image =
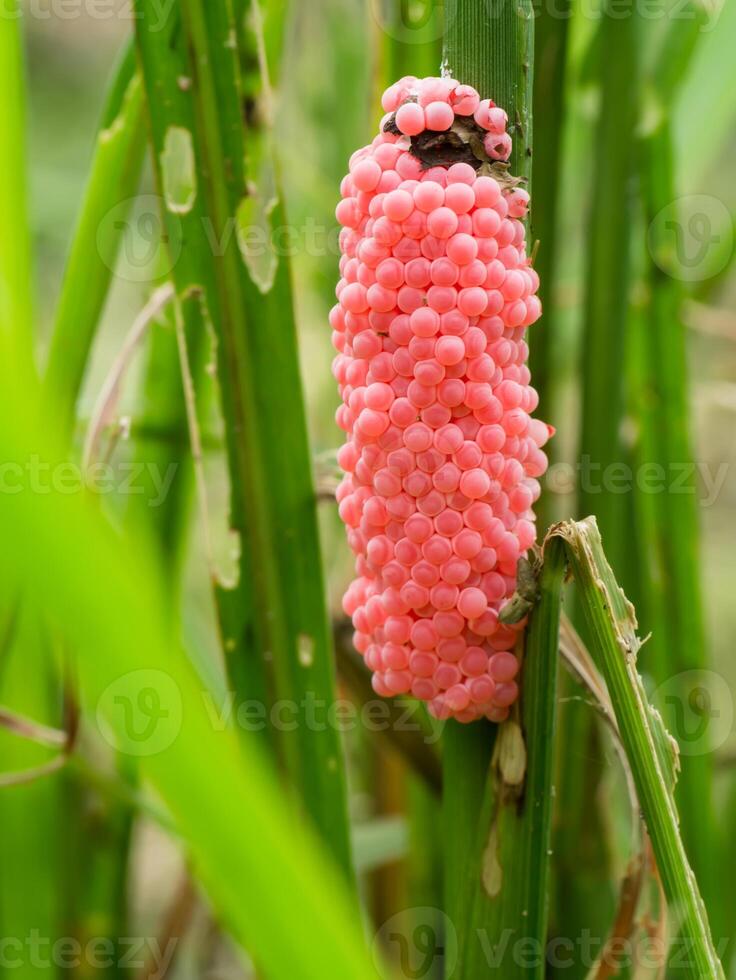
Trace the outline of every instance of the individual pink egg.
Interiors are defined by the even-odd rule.
[[[458,220],[456,212],[445,205],[430,212],[427,219],[427,226],[429,233],[439,239],[448,239],[456,232],[458,224]]]
[[[477,257],[478,249],[477,243],[474,237],[468,234],[457,234],[448,240],[447,245],[447,257],[459,266],[465,265],[473,261]]]
[[[519,670],[519,663],[516,657],[510,652],[502,651],[493,654],[488,663],[488,669],[491,676],[496,682],[510,682],[515,678]]]
[[[410,136],[416,136],[423,131],[425,127],[425,119],[424,110],[416,103],[409,102],[400,106],[396,112],[395,120],[397,128],[403,133]]]
[[[463,359],[465,355],[465,345],[460,337],[454,336],[443,336],[438,339],[435,351],[435,355],[439,363],[446,366],[450,366],[460,363]]]
[[[443,256],[434,260],[431,264],[431,280],[434,285],[447,287],[452,286],[458,281],[460,270],[458,265],[448,257]]]
[[[451,128],[454,121],[455,114],[452,108],[445,102],[434,101],[428,104],[425,108],[425,118],[426,128],[435,131],[445,131]]]
[[[512,142],[507,133],[498,134],[490,133],[484,138],[484,147],[489,157],[494,160],[500,160],[505,161],[509,159],[512,149]]]
[[[459,216],[465,215],[474,207],[475,199],[473,188],[466,183],[460,182],[448,185],[445,192],[445,206]],[[457,228],[461,219],[458,220]]]
[[[458,600],[458,611],[469,620],[473,620],[480,616],[486,611],[488,603],[485,595],[481,589],[469,587],[462,590]]]
[[[456,87],[450,94],[450,104],[457,115],[472,116],[479,104],[480,97],[476,89],[469,85],[462,84]]]
[[[414,209],[414,203],[413,196],[405,190],[397,189],[387,193],[383,202],[384,215],[393,222],[401,223],[407,219]]]

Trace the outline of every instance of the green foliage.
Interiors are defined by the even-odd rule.
[[[74,64],[70,38],[53,35],[11,0],[0,18],[2,98],[0,209],[0,481],[21,472],[20,491],[1,492],[0,637],[0,936],[120,940],[133,928],[187,930],[187,916],[140,893],[140,828],[154,823],[196,884],[209,940],[192,924],[170,976],[201,976],[231,940],[240,959],[265,977],[374,977],[382,954],[431,978],[609,977],[602,960],[545,968],[547,936],[618,940],[635,944],[655,932],[688,946],[683,977],[725,977],[720,941],[734,926],[728,879],[736,803],[731,770],[716,768],[718,716],[702,711],[703,750],[680,758],[647,693],[693,708],[692,677],[720,671],[726,692],[736,678],[710,648],[730,649],[729,607],[703,592],[703,562],[728,553],[726,545],[700,541],[703,521],[692,468],[684,492],[649,492],[638,476],[648,467],[688,466],[718,451],[715,439],[693,423],[691,384],[714,372],[707,338],[690,338],[687,328],[732,290],[732,217],[711,236],[700,277],[685,274],[673,233],[686,238],[695,195],[732,209],[732,4],[714,12],[695,1],[650,21],[634,3],[562,4],[321,0],[314,4],[250,0],[135,0],[133,22],[118,25],[121,50],[96,129],[67,139],[90,169],[63,263],[45,204],[68,196],[63,176],[48,190],[48,106],[95,98],[107,51]],[[505,725],[434,723],[410,702],[393,702],[383,725],[371,726],[376,700],[337,603],[346,564],[343,537],[319,540],[310,430],[320,450],[337,443],[326,315],[337,275],[331,216],[348,154],[374,134],[379,91],[401,74],[436,74],[441,64],[510,112],[515,172],[534,193],[530,231],[546,314],[528,341],[541,416],[558,427],[552,456],[579,477],[558,496],[553,478],[537,508],[543,524],[577,510],[583,520],[553,525],[536,568],[537,592],[523,641],[522,697]],[[161,285],[173,299],[142,331],[143,372],[133,356],[100,424],[110,463],[144,466],[142,494],[40,491],[27,476],[35,458],[53,475],[76,465],[89,407],[121,346],[126,322]],[[150,282],[123,283],[117,257],[122,238],[135,235],[139,188],[154,235]],[[591,653],[560,614],[566,570],[573,574],[572,610]],[[632,863],[631,802],[636,826],[652,865]],[[175,479],[158,507],[149,506],[158,477],[171,470]],[[15,976],[62,975],[25,957]],[[46,324],[48,284],[63,264],[59,295]],[[265,723],[250,730],[238,708],[255,704]],[[341,697],[362,720],[340,731]],[[611,469],[634,473],[625,493],[611,486]],[[274,721],[284,704],[296,710],[296,726]],[[635,599],[645,646],[618,580]],[[72,82],[55,85],[53,50]],[[272,247],[285,228],[295,251]],[[24,42],[31,47],[29,114]],[[734,355],[718,347],[727,381]],[[74,53],[95,48],[79,35]],[[563,660],[576,678],[557,678]]]

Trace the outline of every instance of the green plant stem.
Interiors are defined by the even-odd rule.
[[[651,75],[652,95],[657,107],[656,120],[640,137],[639,152],[644,225],[647,230],[647,248],[642,257],[644,282],[643,303],[633,336],[630,361],[632,402],[637,424],[637,461],[642,470],[671,472],[673,467],[693,469],[693,475],[680,488],[656,495],[642,490],[635,498],[646,571],[642,582],[647,614],[646,627],[653,635],[646,651],[646,667],[658,683],[668,682],[683,704],[687,702],[693,683],[693,671],[703,671],[708,665],[707,646],[700,573],[698,502],[691,441],[686,329],[682,317],[685,296],[672,224],[661,219],[664,208],[675,222],[677,193],[671,119],[671,108],[694,55],[708,13],[702,5],[693,3],[684,11],[690,16],[673,21],[662,41]],[[715,914],[724,904],[719,900],[716,871],[716,830],[713,818],[713,758],[705,743],[701,753],[684,757],[677,792],[684,843],[702,889]],[[672,726],[678,719],[665,716]]]
[[[638,64],[638,17],[634,4],[629,0],[623,17],[612,1],[604,5],[599,32],[599,73],[601,98],[596,137],[593,193],[587,245],[588,261],[584,303],[582,423],[579,452],[582,465],[592,468],[582,476],[578,508],[580,514],[595,512],[614,567],[621,574],[625,497],[606,490],[605,475],[611,480],[615,466],[622,463],[620,429],[623,410],[624,353],[626,341],[633,192],[631,156],[637,120]]]
[[[553,844],[555,868],[552,913],[553,936],[576,937],[587,934],[604,937],[615,915],[615,893],[610,826],[606,819],[602,782],[607,762],[607,750],[599,721],[584,692],[576,680],[563,674],[561,683],[557,770],[557,798],[559,802],[554,816]],[[584,976],[587,970],[577,958],[572,973],[567,964],[553,971],[554,977]]]
[[[525,649],[524,690],[521,703],[523,730],[527,738],[527,766],[522,813],[512,811],[513,819],[525,824],[520,830],[524,847],[521,876],[513,867],[512,876],[517,892],[516,913],[527,922],[528,934],[544,942],[546,935],[548,899],[550,827],[554,791],[552,781],[555,740],[556,701],[561,600],[565,563],[562,548],[549,547],[539,581],[540,599],[531,615]]]
[[[145,149],[142,81],[136,73],[135,48],[131,44],[126,49],[113,77],[100,124],[88,181],[70,250],[57,308],[46,369],[46,381],[55,409],[56,422],[64,439],[72,441],[75,418],[75,409],[96,332],[113,277],[117,255],[133,197],[138,187]]]
[[[219,262],[215,263],[220,309],[221,378],[228,438],[233,501],[247,522],[247,536],[243,544],[251,549],[251,568],[258,568],[253,585],[266,629],[279,696],[298,705],[309,699],[334,701],[334,663],[323,589],[314,492],[299,371],[289,267],[280,261],[278,278],[271,289],[261,293],[250,276],[234,236]],[[184,0],[181,10],[192,56],[193,96],[205,182],[204,191],[216,233],[223,237],[246,195],[245,157],[235,51],[228,60],[228,41],[234,28],[227,11],[198,0]],[[305,806],[350,878],[351,874],[344,766],[339,734],[329,726],[284,739],[288,766]],[[286,222],[281,201],[274,208],[274,227]],[[279,378],[279,396],[274,397],[273,378]]]
[[[659,717],[649,706],[636,666],[637,654],[641,645],[637,635],[635,612],[619,586],[605,556],[595,518],[587,518],[579,522],[566,522],[551,528],[548,542],[560,537],[564,542],[578,588],[577,592],[591,639],[591,649],[609,690],[622,740],[632,772],[640,805],[652,843],[668,906],[673,933],[685,946],[687,955],[683,957],[683,975],[695,979],[725,977],[714,947],[705,909],[680,836],[672,787],[675,769],[675,748]]]
[[[557,542],[549,548],[539,581],[539,601],[531,615],[526,643],[520,717],[507,721],[499,732],[469,870],[472,885],[465,884],[471,895],[471,926],[461,946],[460,976],[469,980],[482,975],[503,980],[541,980],[545,976],[546,958],[538,955],[533,963],[513,953],[522,946],[542,951],[546,948],[549,893],[551,814],[554,794],[552,780],[555,745],[556,698],[561,597],[565,568],[564,547]],[[489,961],[488,943],[497,947],[497,956]]]
[[[445,6],[445,39],[442,63],[459,82],[475,86],[483,98],[491,98],[506,111],[509,117],[509,130],[514,143],[510,166],[514,175],[529,179],[531,175],[532,145],[532,97],[534,42],[534,18],[531,0],[505,0],[489,5],[471,0],[448,0]]]
[[[627,461],[620,438],[624,411],[625,359],[629,320],[630,258],[635,184],[632,163],[638,108],[640,20],[634,0],[626,0],[623,7],[610,0],[604,4],[593,46],[590,73],[599,88],[599,113],[595,132],[592,191],[586,240],[587,262],[583,308],[581,409],[580,413],[578,514],[596,513],[612,567],[628,582],[633,574],[632,549],[625,546],[624,528],[630,523],[630,496],[611,492],[612,483]],[[594,713],[576,708],[566,713],[561,728],[560,796],[571,803],[554,845],[560,870],[558,877],[558,927],[563,935],[578,935],[581,928],[590,926],[595,934],[606,934],[614,905],[609,850],[604,836],[588,834],[591,818],[602,829],[599,807],[602,768],[589,766],[589,758],[600,758],[600,742]],[[584,874],[579,873],[581,840],[590,845]]]
[[[209,337],[216,338],[215,320],[218,315],[214,230],[202,193],[202,161],[197,159],[187,179],[195,188],[193,200],[182,207],[171,201],[170,174],[163,171],[169,160],[167,153],[167,134],[178,134],[193,154],[195,122],[191,93],[191,72],[186,51],[182,43],[180,8],[173,8],[166,23],[153,30],[157,14],[152,4],[142,0],[137,5],[136,39],[145,91],[153,162],[163,202],[162,211],[173,280],[176,287],[181,330],[188,347],[198,343],[205,347]],[[233,589],[213,581],[221,635],[230,682],[241,697],[269,704],[269,670],[263,652],[267,647],[259,630],[254,598],[248,583],[256,576],[250,565],[250,550],[240,547],[239,581]],[[231,506],[230,523],[241,534],[245,533],[242,510],[235,501]],[[271,734],[266,728],[262,736],[264,742],[271,741]],[[195,392],[199,417],[200,393]]]
[[[635,339],[637,357],[633,384],[639,435],[639,465],[668,473],[673,465],[684,469],[693,463],[690,436],[686,333],[682,318],[683,293],[672,248],[672,232],[663,228],[656,216],[675,200],[670,124],[665,120],[641,142],[642,188],[652,258],[647,259],[647,300]],[[708,663],[700,576],[697,490],[694,475],[680,489],[662,494],[638,493],[637,500],[647,564],[645,587],[652,640],[646,651],[646,666],[658,683],[679,684],[678,697],[686,704],[694,678],[686,672],[706,670]],[[705,745],[701,754],[685,757],[677,793],[687,850],[706,896],[714,895],[714,851],[715,829],[712,825],[712,755]]]
[[[443,777],[442,818],[444,833],[444,911],[457,930],[461,949],[467,941],[471,927],[470,919],[474,893],[479,882],[480,868],[473,863],[477,856],[475,848],[487,787],[489,766],[498,728],[484,721],[472,726],[463,725],[451,718],[445,725],[442,746]]]
[[[539,395],[539,416],[550,420],[555,417],[557,380],[561,374],[560,343],[557,312],[555,306],[555,288],[557,267],[559,191],[566,102],[564,97],[569,26],[572,15],[570,0],[564,0],[552,9],[543,3],[535,21],[534,88],[533,112],[535,141],[532,170],[533,192],[531,215],[531,238],[539,242],[534,265],[540,279],[539,295],[543,310],[543,319],[530,334],[530,367],[533,384]],[[546,527],[551,521],[552,495],[543,495],[537,505],[539,526]],[[554,456],[556,443],[554,439],[546,451]]]
[[[339,735],[331,725],[306,727],[311,706],[334,702],[334,674],[329,627],[324,603],[313,490],[298,366],[289,270],[285,260],[278,261],[274,283],[261,292],[249,275],[238,241],[240,209],[247,197],[236,38],[230,7],[189,0],[181,4],[183,38],[175,38],[171,23],[155,37],[147,28],[155,13],[148,0],[141,0],[138,38],[152,122],[154,149],[162,188],[167,184],[166,142],[174,127],[192,147],[196,165],[196,195],[188,211],[166,207],[166,224],[184,231],[181,254],[173,272],[188,336],[199,320],[204,331],[210,321],[217,338],[218,376],[225,420],[231,489],[231,522],[241,539],[238,589],[217,588],[224,647],[233,682],[244,697],[265,703],[286,702],[299,717],[296,726],[276,732],[287,770],[309,813],[329,843],[346,874],[350,877],[350,849],[346,808],[344,767]],[[286,225],[280,201],[272,212],[273,227]]]

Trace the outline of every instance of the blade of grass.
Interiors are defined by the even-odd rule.
[[[729,142],[734,122],[734,100],[728,96],[736,78],[736,67],[733,62],[731,41],[736,27],[736,8],[730,3],[703,3],[694,0],[681,8],[681,15],[674,19],[684,31],[686,40],[676,46],[686,51],[692,40],[687,38],[688,28],[694,26],[699,31],[698,49],[685,83],[678,92],[675,115],[673,119],[675,158],[681,166],[678,175],[684,194],[699,193],[720,163],[722,150]],[[688,159],[687,148],[693,145],[699,148],[693,160]],[[670,77],[677,79],[675,68],[680,58],[676,54]]]
[[[0,533],[15,562],[1,565],[2,588],[20,589],[55,621],[77,655],[86,713],[120,749],[133,754],[171,814],[216,908],[238,943],[246,944],[267,976],[321,980],[330,975],[368,979],[376,975],[365,954],[362,934],[344,879],[307,826],[292,812],[251,739],[237,740],[232,728],[216,733],[206,710],[201,682],[173,637],[166,609],[165,591],[145,538],[129,538],[130,548],[121,548],[120,537],[82,494],[34,494],[28,485],[0,510]],[[32,424],[30,409],[39,390],[9,362],[4,343],[0,365],[3,388],[14,400],[18,413],[0,420],[1,458],[20,463],[36,451],[53,469],[66,457],[62,444],[48,447],[48,435]],[[158,705],[153,715],[145,706]]]
[[[148,28],[154,12],[148,0],[140,0],[138,38],[152,121],[154,147],[164,199],[167,180],[167,139],[190,149],[197,191],[185,214],[166,207],[166,221],[187,228],[181,256],[174,271],[178,294],[191,308],[194,290],[196,310],[184,313],[202,317],[202,298],[218,339],[218,372],[226,426],[231,485],[231,522],[240,535],[241,559],[239,589],[218,592],[229,662],[239,691],[268,702],[266,656],[273,671],[274,696],[301,713],[295,731],[278,733],[288,770],[311,815],[349,874],[350,865],[342,752],[337,733],[328,726],[304,730],[310,705],[334,701],[334,669],[323,593],[312,483],[298,366],[289,271],[285,260],[277,261],[274,283],[262,293],[249,274],[238,240],[247,195],[237,58],[230,7],[183,2],[181,47],[170,22],[156,37]],[[271,212],[274,228],[286,225],[280,201]]]
[[[159,25],[153,4],[141,2],[137,5],[136,38],[145,92],[153,161],[161,196],[162,216],[177,296],[182,335],[188,339],[216,337],[215,321],[219,311],[215,273],[215,249],[219,250],[202,192],[202,162],[194,156],[194,110],[191,97],[191,70],[182,40],[180,8],[173,7],[165,23]],[[231,684],[240,698],[269,703],[269,668],[264,653],[267,645],[249,583],[255,579],[249,548],[240,547],[239,580],[233,588],[214,580],[213,584],[223,648]],[[244,516],[237,500],[233,500],[229,519],[232,527],[244,535]],[[273,742],[272,733],[264,729],[263,740]],[[174,164],[181,168],[179,180],[175,179]],[[171,159],[171,151],[178,147],[178,158]]]
[[[4,935],[25,935],[31,927],[50,937],[58,936],[60,906],[53,903],[64,903],[66,924],[82,942],[89,933],[88,913],[77,904],[91,902],[95,935],[124,936],[124,890],[117,872],[123,867],[110,849],[91,846],[97,836],[90,825],[77,836],[70,806],[78,817],[93,811],[77,807],[84,789],[65,774],[47,779],[3,799],[4,845],[9,849],[2,862],[9,882],[13,882],[13,894],[4,905]],[[118,230],[104,220],[112,206],[137,184],[143,147],[139,93],[132,87],[133,53],[130,48],[113,82],[103,120],[92,175],[63,290],[55,337],[61,342],[58,349],[52,345],[51,384],[55,384],[61,411],[47,415],[60,425],[66,439],[71,437],[75,402],[101,307],[109,284],[114,250],[99,251],[99,228],[107,228],[107,245],[118,238]],[[20,650],[9,666],[3,693],[17,703],[28,704],[44,714],[59,712],[58,674],[49,659],[50,636],[44,627],[26,636],[19,663]],[[14,212],[2,205],[4,216],[14,224],[14,249],[20,270],[26,250],[19,212],[24,206],[24,197],[17,187],[14,193]],[[53,850],[54,816],[63,804],[70,833],[61,859]],[[16,134],[14,158],[2,151],[16,171],[21,173],[23,140]],[[14,315],[19,326],[30,316],[27,296],[15,304]],[[109,881],[103,866],[112,853],[114,865],[110,893],[102,900],[103,880]],[[81,901],[68,886],[80,866],[90,873],[87,879],[78,882]],[[33,870],[33,852],[46,854],[46,872],[36,875]],[[83,841],[84,859],[73,865],[75,840]],[[12,766],[26,754],[19,746],[6,757]],[[16,884],[22,878],[28,885],[28,900]],[[101,271],[100,280],[90,273],[90,263],[96,263]],[[11,869],[16,860],[24,867],[21,877]],[[0,32],[17,23],[4,17]],[[133,172],[127,183],[120,178],[127,168]],[[28,810],[39,815],[36,820],[28,821]],[[90,880],[96,882],[93,895],[87,889]],[[105,840],[115,835],[112,822]],[[14,825],[22,846],[15,845]],[[8,919],[8,909],[13,909],[14,923]],[[129,145],[137,140],[138,148],[134,152]],[[35,682],[28,684],[29,671]],[[56,889],[55,899],[47,893]],[[22,274],[28,282],[28,268]]]
[[[553,845],[555,866],[553,914],[553,933],[557,936],[574,938],[588,934],[598,937],[606,936],[615,912],[614,868],[609,826],[606,821],[605,802],[602,798],[602,784],[607,758],[599,720],[586,702],[583,688],[571,678],[563,678],[558,746],[557,777],[557,795],[560,803],[555,812]],[[554,975],[561,977],[568,974],[564,964]]]
[[[554,418],[556,401],[555,382],[559,375],[559,355],[554,355],[560,344],[556,333],[555,288],[558,248],[558,203],[566,101],[564,97],[569,26],[573,11],[570,0],[566,0],[552,9],[543,3],[535,19],[534,84],[533,115],[534,119],[533,192],[531,222],[532,238],[539,241],[534,264],[540,280],[539,294],[544,314],[542,322],[532,333],[530,340],[530,368],[534,386],[539,395],[539,413],[542,418]],[[538,504],[538,519],[541,527],[546,527],[550,522],[551,495],[543,495]],[[546,452],[554,454],[555,441]]]
[[[656,494],[641,491],[636,497],[648,571],[644,581],[648,610],[647,629],[652,631],[652,640],[646,651],[646,666],[658,683],[669,682],[681,704],[687,704],[693,678],[687,672],[704,670],[708,663],[700,579],[698,510],[692,450],[690,445],[686,342],[682,313],[683,292],[675,268],[670,275],[661,269],[672,260],[672,235],[656,217],[664,207],[671,207],[676,195],[672,180],[670,127],[666,121],[645,139],[641,148],[645,218],[654,255],[645,272],[649,293],[635,341],[638,356],[634,374],[639,439],[637,444],[639,466],[671,474],[673,466],[694,473],[681,487]],[[684,841],[706,896],[714,893],[714,831],[712,825],[712,755],[704,743],[702,753],[685,757],[678,789]],[[666,720],[676,722],[674,715]]]
[[[677,220],[671,109],[679,87],[684,81],[708,14],[702,5],[694,2],[687,7],[688,18],[674,21],[664,38],[652,72],[652,87],[657,104],[656,123],[641,136],[639,152],[643,206],[648,248],[643,258],[644,301],[632,339],[631,382],[638,436],[638,465],[670,474],[673,466],[694,472],[683,485],[655,494],[643,489],[634,497],[642,533],[642,561],[647,571],[642,577],[648,615],[645,626],[653,634],[646,652],[646,665],[658,683],[669,682],[682,705],[688,702],[693,676],[689,671],[702,671],[708,664],[700,574],[698,503],[690,433],[686,330],[682,316],[685,296],[672,224]],[[716,912],[716,833],[713,815],[713,758],[705,743],[701,754],[685,756],[677,790],[684,843],[702,889]],[[664,718],[672,725],[678,721],[674,715]],[[665,208],[670,221],[661,220]]]
[[[19,4],[10,0],[0,18],[0,82],[3,94],[3,120],[0,130],[0,330],[2,370],[16,373],[33,387],[35,381],[31,235],[28,220],[26,142],[26,100],[23,43],[23,20]],[[29,957],[22,944],[25,937],[35,934],[55,940],[60,935],[60,847],[62,842],[56,817],[59,805],[60,774],[52,773],[22,785],[0,788],[0,934],[12,942],[7,951],[17,955],[15,973],[22,978],[58,976],[58,970]],[[0,698],[12,710],[57,727],[60,713],[59,692],[49,660],[49,645],[39,625],[21,600],[22,590],[15,584],[1,592],[0,619],[2,636],[9,640],[0,665]],[[58,752],[2,732],[3,771],[24,771],[49,764]],[[17,401],[13,384],[3,384],[6,420],[14,420],[19,412],[28,413],[28,419],[37,417],[38,403]],[[7,514],[5,493],[2,510]]]
[[[615,568],[620,570],[623,554],[625,512],[621,495],[607,491],[608,481],[601,482],[622,459],[620,428],[623,411],[624,356],[626,334],[633,193],[631,154],[635,141],[638,99],[638,15],[631,0],[626,0],[625,11],[611,0],[604,5],[600,27],[599,61],[600,105],[597,130],[593,193],[587,240],[588,264],[585,288],[582,378],[583,382],[579,455],[582,464],[591,466],[586,479],[582,479],[578,505],[580,514],[595,512]]]
[[[98,133],[87,186],[70,249],[58,304],[46,369],[46,384],[53,393],[52,402],[56,407],[56,421],[64,438],[70,441],[73,434],[76,404],[98,324],[108,293],[127,213],[139,183],[145,148],[142,86],[136,71],[134,46],[130,45],[125,49],[111,82]]]
[[[576,522],[569,521],[552,527],[548,535],[547,547],[557,538],[563,540],[578,588],[577,592],[591,638],[591,651],[608,686],[621,737],[628,758],[668,904],[673,934],[684,947],[681,966],[683,975],[698,980],[703,977],[724,978],[724,973],[714,947],[704,905],[679,832],[677,813],[672,792],[677,763],[676,745],[666,731],[658,713],[648,704],[636,663],[640,647],[634,610],[619,586],[604,553],[595,517]]]
[[[251,568],[260,567],[264,585],[257,602],[266,604],[277,695],[296,705],[335,701],[334,662],[325,603],[316,517],[316,497],[313,484],[297,350],[290,272],[287,262],[276,257],[275,278],[269,288],[256,283],[233,236],[215,267],[221,310],[219,338],[224,359],[219,376],[224,397],[231,475],[240,510],[249,523],[243,546],[251,549]],[[192,55],[193,97],[205,182],[203,188],[216,233],[223,235],[234,218],[237,222],[247,194],[240,94],[235,57],[229,44],[234,25],[229,11],[195,0],[182,0],[184,27]],[[333,728],[316,726],[284,740],[290,772],[307,809],[350,877],[350,863],[344,766],[339,735]],[[272,211],[272,229],[286,226],[284,204],[277,196]]]
[[[611,489],[625,459],[620,436],[624,411],[624,353],[627,341],[630,247],[635,187],[631,157],[638,111],[639,45],[640,17],[635,4],[628,0],[622,5],[609,0],[604,4],[587,68],[598,86],[599,106],[594,146],[593,181],[586,239],[587,262],[583,306],[580,431],[578,451],[578,514],[596,513],[613,567],[627,582],[632,575],[631,550],[624,545],[630,499]],[[591,928],[594,935],[606,935],[615,906],[609,848],[599,803],[603,760],[596,718],[583,706],[575,705],[564,712],[560,740],[560,797],[569,803],[560,816],[555,846],[558,874],[557,928],[562,936],[579,936],[583,928]],[[587,860],[580,861],[581,842]]]
[[[450,718],[445,724],[442,741],[442,817],[444,874],[443,879],[444,911],[457,930],[461,949],[470,934],[473,897],[478,884],[480,871],[474,861],[477,855],[473,847],[479,832],[479,823],[484,807],[490,760],[497,735],[497,727],[483,721],[468,727]]]

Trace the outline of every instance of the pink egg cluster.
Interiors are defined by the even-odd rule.
[[[523,223],[530,197],[492,165],[512,152],[505,113],[470,87],[447,78],[403,79],[387,90],[381,103],[388,114],[374,142],[353,154],[337,208],[341,251],[338,302],[329,315],[337,354],[332,367],[343,399],[336,422],[348,435],[338,459],[345,474],[336,494],[358,573],[344,596],[344,609],[354,622],[354,642],[373,674],[373,688],[381,695],[413,694],[439,718],[504,720],[518,693],[516,643],[522,623],[510,628],[499,622],[499,611],[515,590],[517,561],[535,542],[533,507],[547,462],[542,448],[552,430],[531,416],[539,400],[530,382],[524,331],[539,318],[538,278],[527,257]],[[457,119],[470,120],[488,134],[483,143],[488,159],[434,167],[416,154],[418,136],[450,130]]]

